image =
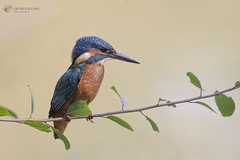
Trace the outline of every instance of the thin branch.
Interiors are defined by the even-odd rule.
[[[94,117],[104,117],[110,115],[121,114],[135,112],[140,112],[144,110],[148,110],[151,109],[156,108],[173,105],[174,104],[178,104],[195,101],[195,100],[204,99],[216,96],[217,95],[227,92],[229,92],[238,88],[240,88],[236,86],[231,88],[230,88],[216,93],[203,96],[200,96],[183,100],[175,101],[169,103],[159,104],[160,103],[150,106],[136,109],[128,110],[123,110],[111,112],[104,113],[100,114],[95,114],[91,116]],[[27,120],[29,120],[29,118],[21,119],[4,118],[0,118],[0,121],[11,122],[15,122],[22,123]],[[33,120],[41,122],[47,122],[63,120],[65,118],[63,117],[58,117],[60,118],[44,119],[30,119]],[[69,118],[72,119],[84,119],[89,117],[87,116],[73,116]]]

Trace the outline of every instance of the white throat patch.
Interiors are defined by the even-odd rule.
[[[112,59],[113,58],[108,57],[110,58],[106,58],[101,60],[97,62],[98,64],[103,65],[105,61]]]

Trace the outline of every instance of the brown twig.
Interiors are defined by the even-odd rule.
[[[136,109],[128,110],[123,110],[111,112],[104,113],[100,114],[95,114],[91,116],[94,117],[104,117],[110,115],[120,114],[127,113],[136,112],[140,112],[142,111],[151,109],[160,107],[169,106],[174,104],[178,104],[190,102],[201,99],[204,99],[216,96],[217,95],[227,92],[229,92],[238,88],[240,88],[236,86],[213,94],[202,96],[200,96],[183,100],[170,102],[169,103],[159,104],[160,103],[150,106]],[[27,120],[33,120],[41,122],[47,122],[63,120],[65,118],[63,117],[58,117],[60,118],[42,119],[32,119],[27,118],[23,119],[3,118],[0,118],[0,121],[9,122],[15,122],[22,123]],[[72,119],[85,119],[89,117],[87,116],[73,116],[69,118]]]

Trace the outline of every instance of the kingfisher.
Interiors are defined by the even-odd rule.
[[[112,59],[116,59],[128,62],[139,64],[139,62],[115,50],[109,43],[102,39],[98,37],[94,36],[87,36],[81,38],[77,40],[72,52],[71,64],[67,71],[64,73],[58,81],[55,88],[51,102],[51,105],[48,118],[64,117],[68,117],[67,110],[71,104],[79,100],[85,100],[88,105],[94,98],[97,94],[104,76],[104,67],[103,65],[106,60]],[[63,133],[68,125],[69,120],[65,119],[66,120],[54,121],[54,127]],[[57,139],[58,137],[54,132],[54,138]]]

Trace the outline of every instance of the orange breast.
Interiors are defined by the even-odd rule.
[[[74,101],[81,100],[86,100],[87,104],[88,104],[94,99],[97,94],[101,84],[104,74],[104,69],[103,65],[96,63],[92,63],[94,64],[88,64],[84,71],[86,72],[82,75],[78,75],[80,76],[80,81],[77,89],[73,96],[74,96]]]
[[[78,100],[85,100],[88,105],[93,99],[94,99],[97,94],[101,84],[104,74],[104,69],[103,65],[96,63],[92,63],[94,64],[88,64],[84,71],[86,72],[82,75],[78,75],[80,76],[80,81],[78,85],[78,87],[71,97],[58,112],[55,113],[53,117],[61,117],[67,114],[67,110],[72,103]]]

